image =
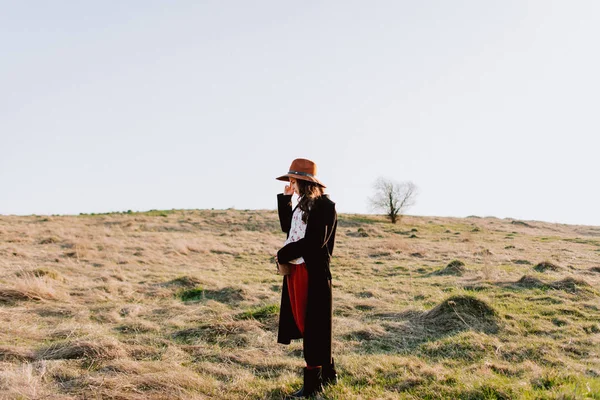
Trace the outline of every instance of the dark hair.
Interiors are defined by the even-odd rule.
[[[313,182],[298,179],[296,180],[299,192],[298,193],[301,197],[299,201],[298,206],[303,213],[302,218],[303,222],[307,223],[310,211],[316,199],[324,194],[323,188],[319,185]]]

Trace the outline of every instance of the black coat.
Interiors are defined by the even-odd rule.
[[[286,263],[299,257],[304,259],[308,273],[308,291],[304,338],[304,356],[308,365],[325,365],[331,362],[332,324],[332,301],[330,261],[334,246],[337,223],[337,216],[334,203],[324,194],[315,200],[308,219],[304,238],[292,243],[287,244],[278,251],[277,255],[279,263]],[[292,339],[297,339],[302,337],[293,317],[287,285],[287,280],[284,276],[280,313],[278,337],[278,343],[289,344]],[[278,194],[278,210],[281,227],[283,231],[289,234],[293,212],[291,204],[291,195]]]

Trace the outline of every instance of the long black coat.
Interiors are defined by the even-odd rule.
[[[277,255],[279,263],[286,263],[299,257],[303,257],[308,273],[308,291],[304,338],[303,342],[305,359],[308,365],[328,365],[331,361],[332,325],[332,301],[330,261],[334,246],[337,223],[337,216],[334,203],[324,194],[315,200],[308,219],[304,238],[292,243],[287,244],[278,251]],[[289,296],[286,277],[284,277],[279,321],[278,342],[284,344],[289,344],[292,339],[297,339],[302,337],[293,317]],[[293,212],[291,204],[291,195],[278,194],[278,209],[281,229],[289,235]]]

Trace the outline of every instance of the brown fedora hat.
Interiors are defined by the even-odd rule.
[[[307,159],[298,158],[293,161],[289,169],[288,173],[275,179],[282,181],[289,181],[290,176],[291,177],[302,180],[313,182],[325,188],[326,186],[320,181],[316,177],[317,172],[317,168],[316,164],[312,161]]]

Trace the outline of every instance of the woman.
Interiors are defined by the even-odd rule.
[[[285,188],[284,193],[278,195],[278,210],[281,227],[287,235],[287,239],[283,247],[277,252],[276,259],[281,271],[289,267],[290,274],[284,277],[281,302],[278,337],[278,343],[290,344],[291,340],[303,338],[303,349],[306,366],[304,370],[304,386],[291,397],[307,397],[321,390],[322,385],[334,384],[338,381],[332,356],[332,299],[330,261],[334,246],[337,221],[335,205],[323,191],[325,185],[316,178],[316,163],[305,159],[294,159],[288,173],[276,179],[291,182]],[[292,210],[291,198],[293,193],[299,195],[298,205]]]

